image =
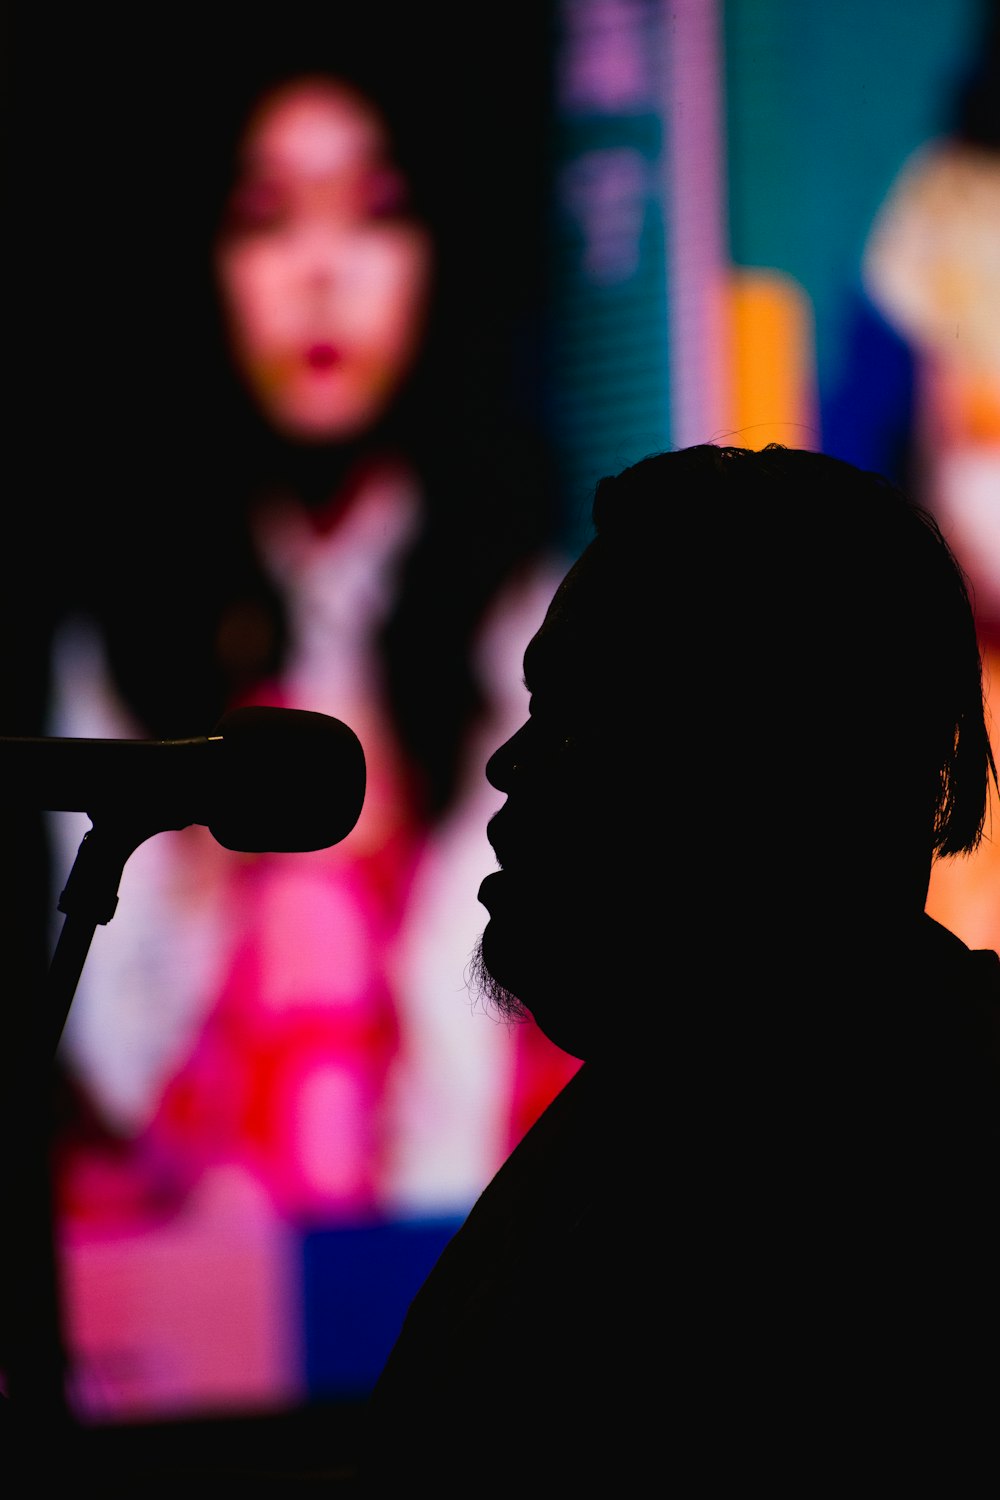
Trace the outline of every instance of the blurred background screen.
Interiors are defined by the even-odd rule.
[[[485,759],[525,716],[520,657],[566,564],[587,540],[595,481],[652,450],[702,441],[819,447],[899,480],[936,513],[973,579],[988,660],[1000,641],[1000,144],[996,6],[977,0],[659,0],[542,0],[488,8],[370,3],[364,6],[185,7],[114,15],[7,7],[7,472],[3,735],[162,739],[203,735],[237,705],[316,709],[351,724],[366,750],[369,789],[355,831],[325,851],[247,854],[222,848],[200,824],[148,838],[125,863],[114,920],[96,929],[55,1062],[47,1226],[9,1214],[8,1237],[50,1235],[56,1357],[75,1420],[102,1432],[351,1409],[370,1388],[417,1286],[486,1181],[576,1066],[535,1029],[499,1022],[465,981],[483,918],[475,893],[494,863],[484,826],[500,799],[484,781]],[[12,788],[4,918],[11,1058],[63,921],[56,905],[91,819],[18,807]],[[972,945],[1000,945],[1000,890],[989,839],[977,856],[935,872],[929,909]],[[45,1263],[14,1249],[4,1302],[20,1302],[25,1263]],[[8,1334],[3,1354],[13,1386],[24,1347]]]

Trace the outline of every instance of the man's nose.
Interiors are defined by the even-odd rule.
[[[497,748],[488,760],[485,772],[488,782],[497,790],[506,793],[510,791],[511,779],[517,770],[518,756],[524,744],[524,736],[528,725],[527,721],[515,734]]]

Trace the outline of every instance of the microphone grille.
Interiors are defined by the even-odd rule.
[[[334,846],[352,831],[361,813],[366,790],[366,763],[363,748],[355,732],[337,718],[311,711],[251,706],[230,711],[221,718],[213,733],[222,740],[214,759],[213,817],[208,825],[213,836],[224,848],[247,853],[310,851]]]

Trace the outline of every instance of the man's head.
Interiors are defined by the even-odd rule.
[[[836,905],[897,918],[923,909],[932,857],[974,848],[982,832],[991,759],[984,720],[979,649],[964,579],[933,521],[884,479],[817,453],[771,447],[760,451],[704,446],[649,457],[598,485],[593,512],[594,538],[563,581],[523,662],[531,700],[529,721],[491,758],[486,775],[508,798],[488,829],[502,871],[485,881],[480,896],[491,915],[480,949],[479,976],[496,1001],[515,994],[554,1041],[576,1056],[589,1056],[617,1005],[660,1007],[661,965],[683,969],[684,950],[701,969],[713,946],[721,963],[738,961],[731,944],[787,920],[802,940],[828,926]]]

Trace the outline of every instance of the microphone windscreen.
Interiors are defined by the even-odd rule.
[[[221,754],[214,756],[213,816],[207,825],[216,841],[229,850],[251,853],[309,851],[327,848],[343,840],[353,829],[361,813],[366,789],[366,763],[363,749],[355,732],[338,719],[312,711],[262,707],[247,707],[230,711],[218,722],[213,735],[222,737]]]

